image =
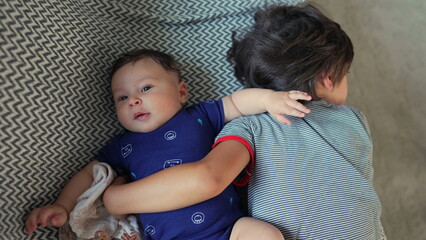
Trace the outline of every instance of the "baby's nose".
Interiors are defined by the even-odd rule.
[[[143,102],[142,101],[140,98],[133,98],[131,102],[130,100],[130,106],[134,106],[139,105]]]

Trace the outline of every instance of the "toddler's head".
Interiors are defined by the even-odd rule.
[[[325,99],[324,91],[318,91],[318,86],[327,77],[331,88],[339,87],[344,88],[346,79],[346,75],[354,56],[353,47],[350,39],[337,23],[328,18],[312,5],[301,5],[299,6],[274,6],[256,12],[254,25],[249,32],[245,34],[241,40],[234,39],[232,48],[228,51],[228,59],[233,65],[236,76],[241,83],[247,87],[266,88],[276,90],[298,90],[307,92],[316,100]],[[342,103],[343,97],[345,101],[347,96],[341,96],[339,101],[333,103]]]

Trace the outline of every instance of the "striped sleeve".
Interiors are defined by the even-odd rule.
[[[252,174],[254,165],[255,158],[254,147],[254,139],[253,135],[251,131],[249,131],[251,125],[249,121],[243,117],[241,117],[236,119],[225,125],[225,126],[222,130],[217,137],[213,148],[219,144],[220,142],[232,140],[237,141],[241,143],[246,147],[249,152],[250,156],[250,161],[246,167],[234,181],[233,183],[237,186],[243,186],[247,184]]]

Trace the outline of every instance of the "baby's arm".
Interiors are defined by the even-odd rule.
[[[262,113],[267,111],[279,121],[290,126],[290,121],[283,114],[299,117],[304,117],[305,113],[309,113],[310,111],[307,107],[297,101],[298,100],[311,100],[311,96],[306,93],[299,91],[291,91],[287,92],[281,91],[275,91],[267,89],[250,88],[252,89],[245,89],[237,91],[223,98],[222,99],[224,107],[225,121],[226,122],[243,115],[250,115]]]
[[[123,175],[116,177],[112,183],[111,183],[109,187],[114,185],[117,186],[126,184],[131,182],[131,180],[129,176],[127,175]],[[128,215],[129,214],[110,214],[117,219],[125,219]]]
[[[34,209],[28,216],[25,225],[26,230],[29,235],[40,225],[43,227],[50,226],[60,227],[68,220],[69,214],[76,204],[79,196],[90,187],[93,181],[93,167],[98,161],[94,160],[86,166],[72,177],[61,192],[57,199],[53,204]]]

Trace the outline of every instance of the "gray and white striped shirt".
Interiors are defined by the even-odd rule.
[[[271,223],[280,229],[286,240],[299,239],[385,239],[380,220],[381,206],[378,196],[373,188],[372,141],[368,124],[363,114],[353,107],[334,105],[319,101],[306,104],[312,111],[303,118],[289,117],[293,125],[289,126],[280,123],[269,114],[241,117],[227,124],[218,137],[218,142],[225,140],[232,139],[245,143],[249,150],[253,152],[255,160],[251,177],[248,187],[248,205],[250,216]]]

